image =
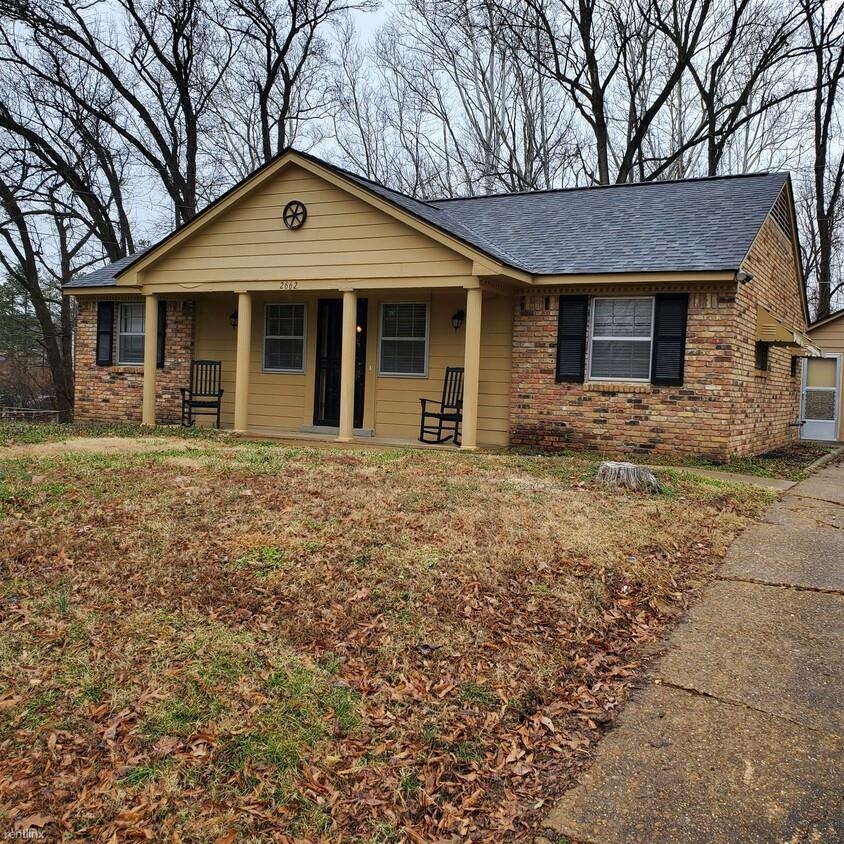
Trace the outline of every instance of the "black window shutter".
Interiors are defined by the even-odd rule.
[[[588,302],[588,296],[559,296],[559,314],[557,340],[557,361],[556,382],[584,382]]]
[[[167,303],[160,300],[158,310],[157,343],[157,368],[163,368],[165,360],[166,315]]]
[[[660,294],[655,297],[654,336],[652,355],[652,368],[651,383],[659,385],[683,385],[685,347],[688,305],[688,294]]]
[[[113,340],[114,318],[114,302],[100,301],[97,305],[96,355],[96,366],[111,366],[113,362]]]

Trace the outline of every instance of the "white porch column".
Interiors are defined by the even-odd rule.
[[[235,432],[246,433],[248,426],[248,404],[252,323],[252,298],[250,293],[240,293],[238,297],[236,353],[234,428]]]
[[[142,425],[154,426],[156,422],[156,394],[158,319],[159,300],[157,295],[148,294],[145,299],[144,346],[143,381]]]
[[[477,447],[478,404],[479,388],[482,299],[482,292],[479,287],[467,289],[467,300],[465,322],[464,383],[463,396],[462,449],[472,450]]]
[[[339,440],[344,442],[351,441],[353,437],[356,340],[357,330],[357,293],[352,290],[345,290],[343,294],[341,365],[340,400]]]

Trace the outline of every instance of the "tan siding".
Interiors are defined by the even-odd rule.
[[[463,365],[465,331],[454,332],[450,318],[456,310],[465,310],[466,300],[465,291],[459,290],[434,291],[427,299],[431,309],[428,378],[400,378],[377,376],[375,400],[375,429],[378,436],[415,439],[419,434],[420,397],[440,399],[446,366]],[[512,301],[509,297],[485,295],[483,304],[478,441],[480,445],[507,445],[510,392],[511,340],[511,319]],[[388,294],[378,298],[377,304],[398,300]],[[373,325],[377,328],[380,308],[373,315]],[[408,294],[401,298],[407,301],[420,298]]]
[[[146,284],[280,279],[359,278],[426,278],[470,274],[472,262],[374,207],[296,166],[290,166],[185,240],[179,247],[150,266],[143,277]],[[287,231],[281,219],[282,208],[292,198],[304,202],[308,210],[307,224],[299,231]]]
[[[369,298],[369,331],[364,428],[374,428],[376,436],[417,439],[421,397],[440,398],[445,367],[463,365],[464,330],[455,332],[450,321],[455,311],[465,309],[465,290],[450,289],[389,293]],[[256,431],[295,431],[312,424],[317,300],[320,295],[255,294],[253,300],[253,327],[249,399],[249,427]],[[512,301],[509,297],[487,295],[484,299],[478,441],[480,445],[507,446],[510,390],[511,321]],[[426,301],[431,309],[428,376],[424,378],[400,378],[377,376],[377,365],[380,304],[384,301]],[[235,295],[211,295],[198,298],[196,313],[196,357],[221,360],[224,391],[222,421],[225,428],[233,425],[236,333],[230,326],[229,316],[236,307]],[[306,369],[304,374],[262,372],[262,355],[264,306],[277,301],[304,302],[307,308]]]
[[[305,405],[308,388],[307,379],[312,376],[313,365],[310,355],[306,359],[306,370],[304,374],[263,372],[263,342],[264,308],[267,303],[275,301],[293,301],[306,303],[308,324],[306,342],[315,328],[316,298],[255,295],[253,299],[253,325],[250,362],[250,378],[248,423],[251,429],[274,428],[279,430],[298,431],[306,421]],[[196,331],[196,357],[221,360],[224,394],[222,406],[222,423],[226,428],[233,425],[235,377],[235,355],[236,333],[231,327],[229,317],[238,304],[235,296],[208,296],[198,299]]]
[[[202,297],[196,300],[195,325],[195,359],[221,360],[222,386],[224,390],[221,419],[223,428],[232,428],[233,422],[235,375],[235,332],[230,325],[229,316],[237,308],[237,300],[235,296],[222,296]],[[199,424],[211,425],[210,418],[205,416]]]
[[[844,352],[844,316],[821,326],[813,329],[809,331],[810,336],[819,344],[824,351],[835,352]]]
[[[418,434],[420,396],[439,397],[445,368],[463,363],[464,331],[454,332],[450,318],[456,310],[465,309],[466,293],[462,288],[429,289],[426,280],[471,276],[472,262],[374,207],[297,166],[291,166],[253,191],[144,271],[144,284],[175,282],[184,284],[329,279],[387,279],[397,290],[369,295],[370,302],[364,427],[374,429],[377,436],[415,439]],[[253,430],[297,431],[312,423],[317,300],[341,294],[328,292],[254,294],[248,425]],[[484,302],[478,442],[489,445],[506,445],[509,411],[512,302],[508,297],[487,295]],[[377,366],[380,302],[398,299],[427,301],[431,308],[428,376],[420,379],[378,377]],[[304,301],[309,312],[305,374],[267,373],[262,371],[264,304],[275,301]],[[236,307],[235,295],[197,295],[196,357],[223,361],[223,425],[233,425],[236,336],[228,317]],[[300,231],[287,231],[281,220],[282,207],[293,198],[304,202],[309,210],[306,224]]]

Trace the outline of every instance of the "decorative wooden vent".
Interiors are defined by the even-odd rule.
[[[786,191],[782,190],[772,209],[771,214],[776,223],[786,236],[790,239],[792,238],[792,231],[791,218]]]

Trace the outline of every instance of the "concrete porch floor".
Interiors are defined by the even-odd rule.
[[[337,435],[332,433],[292,431],[271,431],[252,428],[245,433],[238,433],[231,430],[226,432],[245,439],[283,441],[292,445],[327,448],[336,447],[394,448],[459,452],[464,450],[450,442],[442,444],[423,443],[417,440],[409,439],[372,436],[367,435],[355,436],[349,441],[342,442],[337,439]],[[496,450],[479,446],[474,452]]]

